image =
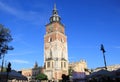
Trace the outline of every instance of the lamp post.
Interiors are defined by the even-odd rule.
[[[101,44],[101,52],[102,50],[104,61],[106,71],[107,69],[106,60],[105,56],[105,52],[106,52],[104,48],[103,44]]]
[[[11,63],[9,61],[7,69],[7,77],[6,82],[8,82],[9,72],[11,72]]]

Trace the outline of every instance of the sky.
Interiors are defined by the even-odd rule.
[[[111,65],[120,64],[120,11],[120,0],[0,0],[0,24],[2,24],[6,27],[10,29],[12,37],[13,37],[13,41],[8,44],[14,46],[14,50],[8,52],[5,56],[5,60],[6,64],[10,61],[12,65],[12,69],[18,70],[32,68],[34,65],[36,61],[40,67],[44,65],[43,59],[44,55],[44,41],[45,29],[45,25],[49,23],[49,18],[51,17],[54,4],[55,2],[57,7],[59,16],[60,16],[65,27],[65,34],[67,35],[68,47],[68,52],[69,62],[77,62],[81,60],[82,59],[86,60],[88,68],[91,69],[104,66],[103,55],[101,51],[100,50],[100,45],[103,44],[106,52],[105,53],[107,65]],[[1,64],[1,59],[0,61],[0,66]]]

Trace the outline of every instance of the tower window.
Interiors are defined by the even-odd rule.
[[[52,42],[52,38],[50,38],[50,42]]]
[[[50,37],[49,36],[48,42],[52,42],[52,38]]]
[[[54,12],[54,14],[57,14],[57,12]]]
[[[50,65],[50,62],[47,62],[47,66],[49,69]]]
[[[55,19],[57,18],[53,17],[53,21],[55,21]]]

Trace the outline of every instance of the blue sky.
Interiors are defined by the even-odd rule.
[[[0,23],[4,25],[10,29],[11,31],[12,36],[14,40],[9,44],[14,47],[14,51],[9,51],[5,56],[6,63],[7,62],[11,61],[12,65],[12,69],[20,70],[24,68],[31,68],[33,67],[35,62],[37,61],[39,65],[39,66],[43,66],[44,45],[45,24],[49,23],[49,19],[52,14],[53,7],[54,3],[56,3],[59,14],[62,20],[63,25],[64,23],[68,42],[68,49],[69,61],[72,62],[76,62],[82,60],[80,59],[85,59],[87,62],[88,68],[94,68],[104,66],[102,53],[100,50],[100,45],[103,43],[106,51],[105,55],[106,55],[107,66],[108,65],[120,64],[119,57],[120,59],[120,4],[119,6],[120,2],[119,0],[55,0],[4,0],[0,0]],[[1,59],[0,62],[1,64]]]

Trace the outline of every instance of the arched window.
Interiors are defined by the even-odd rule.
[[[47,68],[51,67],[50,66],[50,62],[47,62]]]
[[[52,38],[50,38],[50,42],[52,42]]]
[[[52,42],[52,37],[49,37],[48,42]]]

